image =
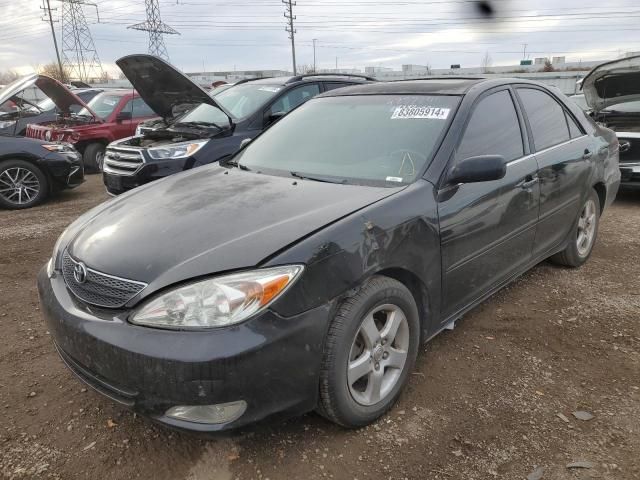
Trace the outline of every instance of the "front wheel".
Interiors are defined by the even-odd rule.
[[[412,294],[402,283],[387,277],[375,276],[363,285],[357,293],[343,302],[331,323],[326,342],[320,381],[320,395],[319,412],[328,419],[343,426],[353,428],[370,424],[384,414],[394,403],[407,381],[409,373],[415,364],[420,340],[420,324],[418,310]]]
[[[600,204],[598,195],[596,191],[592,189],[583,204],[577,220],[574,225],[569,243],[565,249],[552,257],[553,261],[561,265],[572,267],[578,267],[582,265],[587,261],[591,254],[596,241],[599,225],[600,213]]]
[[[0,163],[0,206],[9,209],[23,209],[32,207],[43,201],[47,196],[49,189],[46,175],[36,166],[26,161],[20,160],[8,160]]]
[[[83,156],[83,161],[85,168],[93,172],[99,173],[103,171],[103,167],[105,152],[105,146],[101,143],[92,143],[87,146],[84,151]]]

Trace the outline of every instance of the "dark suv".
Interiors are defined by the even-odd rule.
[[[118,65],[145,101],[162,119],[141,128],[139,135],[111,143],[107,148],[104,165],[104,182],[109,193],[115,195],[149,182],[188,169],[226,159],[239,149],[243,141],[252,139],[277,120],[309,99],[321,93],[338,88],[373,81],[370,77],[351,75],[324,75],[320,74],[246,80],[212,96],[171,65],[156,57],[148,55],[132,55],[117,60]]]

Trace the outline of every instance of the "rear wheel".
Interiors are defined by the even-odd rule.
[[[573,267],[579,267],[587,261],[591,254],[594,246],[596,242],[600,216],[600,204],[598,195],[595,190],[591,190],[581,209],[577,220],[573,228],[570,242],[565,249],[552,257],[553,262],[566,266]]]
[[[103,169],[104,158],[105,152],[105,146],[101,143],[92,143],[87,146],[84,151],[83,156],[83,161],[85,168],[93,172],[100,173]]]
[[[410,291],[401,283],[388,277],[376,276],[370,280],[353,296],[344,301],[331,324],[326,343],[321,374],[319,412],[327,418],[345,427],[360,427],[373,422],[385,413],[394,403],[405,384],[416,359],[420,340],[420,323],[416,303]]]
[[[9,160],[0,163],[0,206],[9,209],[23,209],[33,207],[45,199],[48,193],[49,188],[47,178],[43,172],[36,166],[28,162],[21,160]]]

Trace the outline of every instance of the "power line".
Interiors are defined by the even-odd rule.
[[[292,57],[293,71],[293,75],[296,75],[297,71],[296,64],[295,41],[295,35],[296,31],[294,27],[294,21],[296,18],[293,12],[293,8],[296,4],[296,2],[292,2],[292,0],[282,0],[282,3],[285,4],[285,11],[284,16],[288,21],[288,25],[284,28],[289,34],[289,38],[291,39]]]
[[[147,31],[149,36],[149,45],[148,49],[149,53],[168,60],[169,56],[166,47],[164,43],[163,34],[169,34],[174,35],[179,33],[161,20],[158,0],[145,0],[146,14],[147,18],[145,22],[132,25],[127,28],[138,30]]]

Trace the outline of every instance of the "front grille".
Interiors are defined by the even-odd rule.
[[[106,149],[104,163],[104,172],[120,175],[134,175],[142,165],[144,161],[140,150],[135,148],[116,146],[110,146]]]
[[[147,285],[146,283],[129,280],[105,274],[86,267],[86,276],[84,282],[78,282],[74,274],[76,267],[80,262],[75,261],[66,251],[63,256],[62,272],[66,284],[73,294],[80,299],[90,304],[101,307],[112,308],[116,308],[121,307],[143,290]]]
[[[640,161],[640,138],[630,138],[620,134],[619,139],[620,142],[628,142],[630,145],[630,149],[625,152],[621,152],[619,157],[620,163],[635,162]]]

